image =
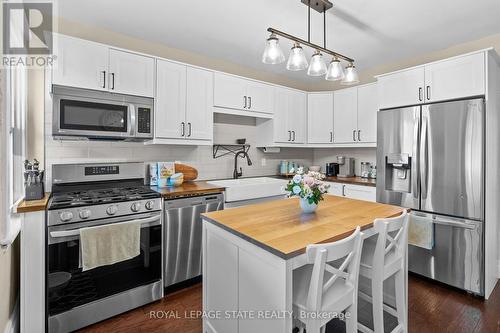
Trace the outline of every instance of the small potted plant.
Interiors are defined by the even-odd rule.
[[[303,169],[299,168],[291,181],[287,184],[286,189],[288,193],[288,197],[297,196],[300,198],[300,207],[304,213],[313,213],[316,209],[318,204],[323,198],[323,194],[327,193],[329,185],[324,183],[322,180],[325,176],[318,172],[310,171],[306,174],[304,174]]]

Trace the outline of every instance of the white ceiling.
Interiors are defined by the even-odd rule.
[[[303,72],[296,73],[287,71],[284,65],[264,65],[260,60],[268,33],[266,29],[270,26],[307,40],[307,8],[298,0],[182,0],[63,0],[58,2],[59,16],[75,21],[96,26],[139,38],[217,58],[260,70],[283,74],[295,80],[322,80],[309,77]],[[416,56],[500,32],[500,0],[338,0],[333,2],[334,6],[327,14],[327,47],[355,59],[357,68],[364,69]],[[322,44],[322,15],[312,10],[312,42]],[[286,55],[292,43],[281,38],[281,43]]]

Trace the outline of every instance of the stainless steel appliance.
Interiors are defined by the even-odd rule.
[[[166,200],[164,204],[165,213],[164,222],[164,285],[166,287],[201,275],[202,271],[202,222],[200,214],[224,209],[224,198],[222,193]]]
[[[153,135],[153,99],[149,98],[125,95],[74,88],[53,86],[53,136],[60,139],[99,139],[137,141],[152,139]]]
[[[162,268],[162,202],[159,194],[144,185],[144,163],[117,163],[109,164],[55,165],[52,169],[52,194],[48,204],[47,247],[47,322],[48,332],[69,332],[159,299],[163,297]],[[140,256],[114,264],[83,271],[80,267],[80,228],[108,225],[113,223],[141,223]]]
[[[345,178],[346,177],[353,177],[355,173],[354,172],[354,168],[355,160],[352,158],[347,157],[343,156],[337,156],[338,163],[339,167],[339,171],[337,177]]]
[[[480,295],[484,294],[484,131],[485,124],[484,102],[481,98],[395,109],[381,110],[378,114],[377,163],[379,167],[377,181],[377,201],[412,208],[413,214],[433,227],[433,247],[430,249],[409,245],[409,270],[445,283]]]

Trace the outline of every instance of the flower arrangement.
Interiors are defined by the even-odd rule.
[[[317,205],[323,198],[323,194],[328,192],[329,185],[321,181],[326,177],[322,174],[314,171],[310,171],[304,175],[303,168],[299,168],[294,176],[291,181],[287,184],[286,189],[289,197],[295,196],[299,196],[302,200],[306,201],[310,205]]]

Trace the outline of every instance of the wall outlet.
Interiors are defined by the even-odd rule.
[[[266,158],[261,158],[261,165],[262,167],[266,166]]]

